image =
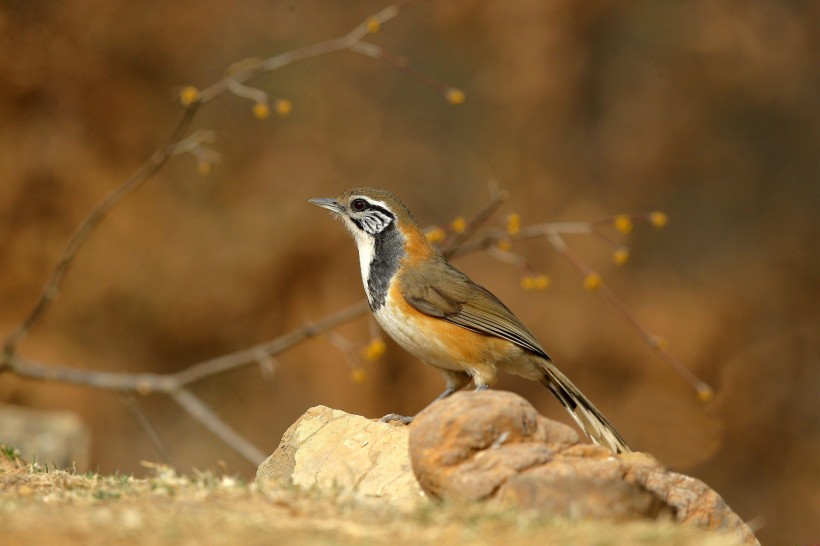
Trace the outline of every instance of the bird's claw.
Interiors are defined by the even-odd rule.
[[[405,416],[394,413],[386,415],[380,419],[380,422],[386,422],[384,423],[396,421],[402,424],[409,425],[413,421],[414,417],[412,416]]]

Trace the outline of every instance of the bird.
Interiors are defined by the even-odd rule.
[[[499,370],[541,383],[550,390],[593,443],[607,447],[617,454],[631,451],[619,432],[574,384],[553,363],[535,337],[497,297],[448,262],[437,248],[432,245],[409,210],[395,194],[377,187],[348,189],[335,198],[313,198],[309,203],[328,210],[341,221],[352,235],[358,249],[362,281],[370,308],[380,326],[399,346],[442,373],[446,381],[446,388],[432,403],[447,397],[473,382],[476,391],[483,391],[495,383]],[[389,413],[382,420],[412,423],[413,417]]]

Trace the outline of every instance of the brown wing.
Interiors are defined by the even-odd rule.
[[[536,339],[505,305],[489,291],[473,282],[464,274],[446,262],[443,257],[415,267],[412,275],[403,275],[400,279],[402,293],[409,304],[420,312],[443,319],[473,331],[505,339],[548,360],[551,360]]]

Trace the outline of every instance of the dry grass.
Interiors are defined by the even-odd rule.
[[[31,544],[249,544],[360,544],[364,543],[419,544],[576,544],[583,545],[648,544],[726,546],[737,543],[725,536],[704,534],[696,530],[667,523],[611,523],[557,520],[537,515],[494,510],[478,505],[462,506],[444,505],[403,514],[383,505],[360,502],[333,491],[303,491],[292,488],[247,484],[229,476],[198,472],[184,477],[163,466],[151,465],[155,475],[147,478],[119,475],[79,474],[24,464],[7,452],[0,455],[0,521],[4,546]]]

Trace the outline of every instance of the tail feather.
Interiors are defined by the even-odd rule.
[[[616,453],[626,453],[631,451],[622,436],[604,416],[568,378],[549,362],[544,362],[545,376],[541,381],[558,399],[585,433],[595,444],[607,447]]]

